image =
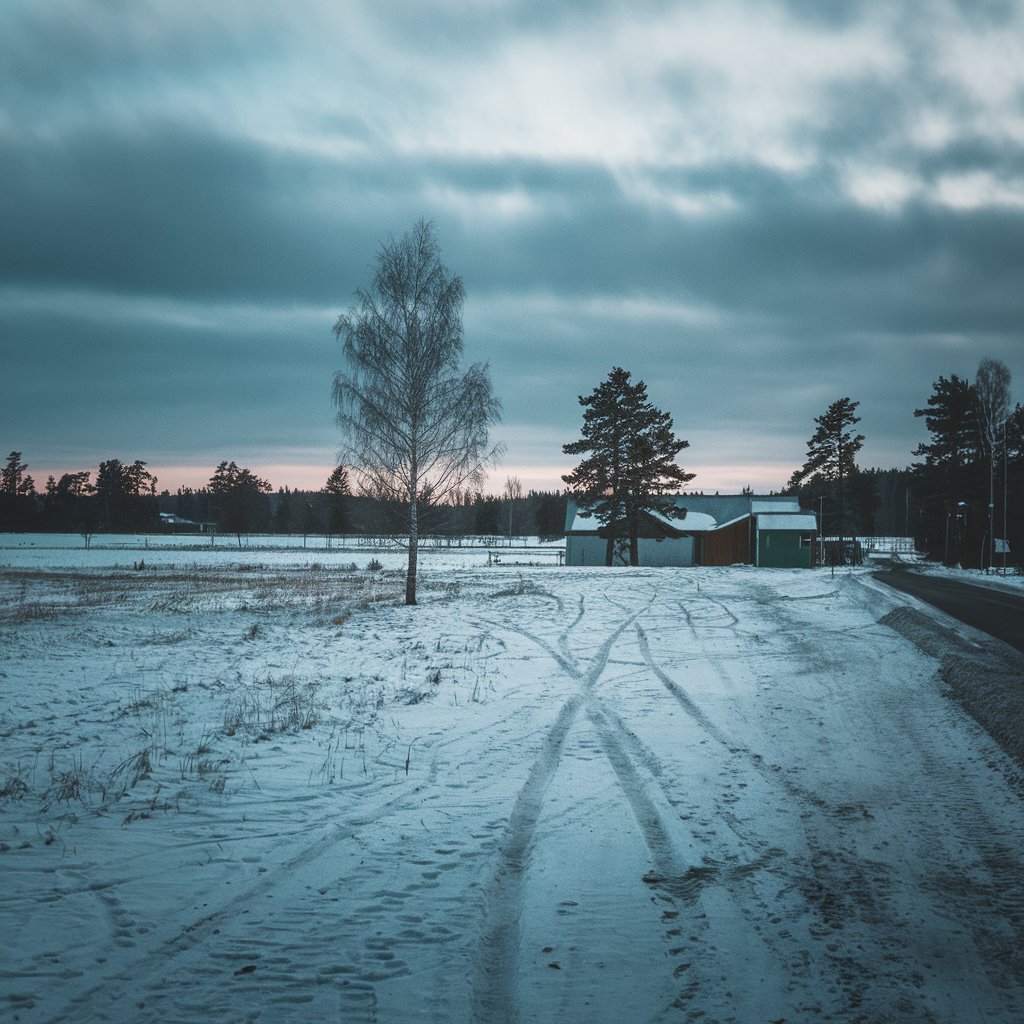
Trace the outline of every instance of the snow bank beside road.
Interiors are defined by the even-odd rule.
[[[902,606],[884,616],[880,621],[905,637],[940,663],[941,677],[949,687],[952,697],[969,712],[1020,766],[1024,769],[1024,657],[998,641],[980,646],[939,625],[934,617],[916,609]]]

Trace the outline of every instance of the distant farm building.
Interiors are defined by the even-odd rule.
[[[638,553],[640,566],[714,566],[745,564],[767,567],[811,567],[815,560],[817,525],[815,514],[802,510],[796,497],[736,495],[678,495],[665,501],[684,513],[680,518],[648,512],[642,515],[638,533]],[[608,530],[570,500],[566,520],[566,564],[572,566],[605,566]],[[613,555],[613,565],[629,564],[628,543],[619,545]]]
[[[216,531],[216,523],[210,522],[198,522],[184,518],[173,513],[161,512],[159,516],[160,523],[163,528],[171,532],[193,532],[208,533]]]

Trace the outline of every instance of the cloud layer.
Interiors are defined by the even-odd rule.
[[[283,484],[330,472],[336,443],[329,379],[341,360],[330,326],[370,277],[378,244],[424,216],[434,219],[447,263],[465,279],[467,357],[488,360],[505,407],[506,471],[554,487],[580,420],[577,399],[619,364],[646,380],[656,403],[673,412],[698,487],[779,486],[802,459],[815,416],[841,394],[860,401],[867,464],[905,465],[923,434],[913,415],[939,374],[972,375],[981,356],[1000,358],[1024,381],[1024,6],[1022,2],[901,4],[783,2],[647,3],[277,3],[14,0],[0,8],[0,337],[4,350],[3,443],[23,451],[31,469],[84,468],[110,456],[196,468],[199,485],[222,457],[278,469]]]

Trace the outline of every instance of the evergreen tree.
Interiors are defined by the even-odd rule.
[[[567,494],[563,492],[541,492],[531,491],[529,497],[532,519],[532,532],[542,539],[552,539],[564,536],[567,502]]]
[[[981,437],[975,388],[970,382],[954,374],[947,378],[940,375],[924,408],[914,410],[915,417],[923,418],[931,439],[918,445],[913,454],[924,459],[914,464],[913,469],[921,494],[921,515],[919,543],[924,550],[936,554],[940,549],[947,560],[951,554],[948,533],[950,517],[957,514],[962,502],[974,507],[982,497],[983,482],[982,478]],[[963,539],[971,542],[978,523],[976,516],[969,521],[970,536]],[[974,543],[966,543],[967,551],[974,551]]]
[[[933,386],[933,393],[927,398],[927,408],[914,410],[915,417],[923,417],[927,429],[932,436],[931,441],[919,444],[912,454],[924,457],[924,462],[915,464],[915,469],[933,485],[938,487],[944,499],[954,501],[975,489],[975,464],[978,460],[980,438],[975,388],[971,383],[954,374],[947,378],[940,376]]]
[[[72,530],[78,531],[84,525],[94,528],[96,517],[92,496],[95,488],[90,482],[91,471],[82,471],[74,473],[65,473],[57,481],[52,475],[48,478],[46,486],[43,518],[46,529],[57,532]]]
[[[35,487],[33,478],[25,472],[28,468],[27,464],[21,462],[21,452],[11,451],[0,474],[0,494],[12,496],[19,496],[31,495],[35,493]]]
[[[917,491],[913,472],[910,468],[900,469],[874,469],[860,471],[859,476],[871,479],[876,502],[872,523],[858,526],[858,531],[879,536],[911,536],[918,517]]]
[[[33,478],[26,473],[27,464],[21,462],[21,453],[11,451],[0,475],[0,531],[20,531],[32,529],[35,525],[38,512]]]
[[[478,536],[496,536],[502,533],[502,503],[499,498],[479,492],[474,495],[473,512],[473,533]]]
[[[645,382],[632,383],[630,372],[616,366],[590,396],[578,396],[584,411],[581,439],[563,446],[565,454],[587,455],[571,473],[563,476],[578,504],[589,511],[607,532],[605,564],[611,566],[617,543],[628,540],[631,566],[638,564],[638,533],[641,514],[653,511],[670,518],[681,518],[684,513],[662,497],[667,493],[679,489],[696,474],[685,473],[674,461],[689,442],[675,438],[671,415],[655,408],[648,400]]]
[[[852,427],[861,420],[854,414],[859,404],[845,397],[834,401],[822,416],[814,418],[818,428],[807,443],[807,457],[804,465],[793,473],[787,488],[794,489],[807,481],[818,480],[836,483],[837,521],[840,555],[845,558],[846,496],[843,485],[857,472],[855,459],[863,444],[864,436],[852,433]]]
[[[274,532],[282,534],[287,534],[291,532],[292,522],[292,503],[291,494],[288,488],[279,488],[278,492],[274,499],[274,510],[272,519]]]
[[[66,498],[81,498],[92,494],[95,490],[95,486],[90,483],[91,471],[82,471],[74,473],[64,473],[57,481],[50,475],[46,487],[47,498],[53,497],[58,500]]]
[[[265,497],[272,489],[269,482],[253,474],[249,469],[238,467],[235,462],[221,461],[209,483],[209,490],[219,514],[219,525],[222,530],[236,533],[238,544],[241,548],[241,533],[252,532],[267,522],[269,511]]]
[[[327,532],[332,535],[338,535],[346,533],[351,530],[349,511],[349,499],[351,495],[351,487],[347,468],[343,465],[339,465],[332,472],[326,482],[324,489],[329,497],[327,515]]]
[[[146,462],[139,460],[128,466],[116,458],[99,463],[95,491],[101,528],[107,530],[138,530],[150,528],[159,513],[156,502],[142,499],[155,497],[157,478],[146,470]]]

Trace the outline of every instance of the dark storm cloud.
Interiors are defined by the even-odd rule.
[[[179,125],[157,125],[132,134],[99,132],[57,144],[39,144],[0,154],[0,168],[8,185],[0,201],[7,230],[0,242],[0,273],[10,280],[87,285],[163,294],[283,297],[323,294],[351,253],[372,250],[382,210],[374,210],[374,193],[383,207],[388,189],[388,173],[330,175],[325,168],[300,164],[248,142],[216,136]],[[317,197],[330,199],[332,195],[360,194],[363,226],[350,213],[342,221],[314,203]]]

